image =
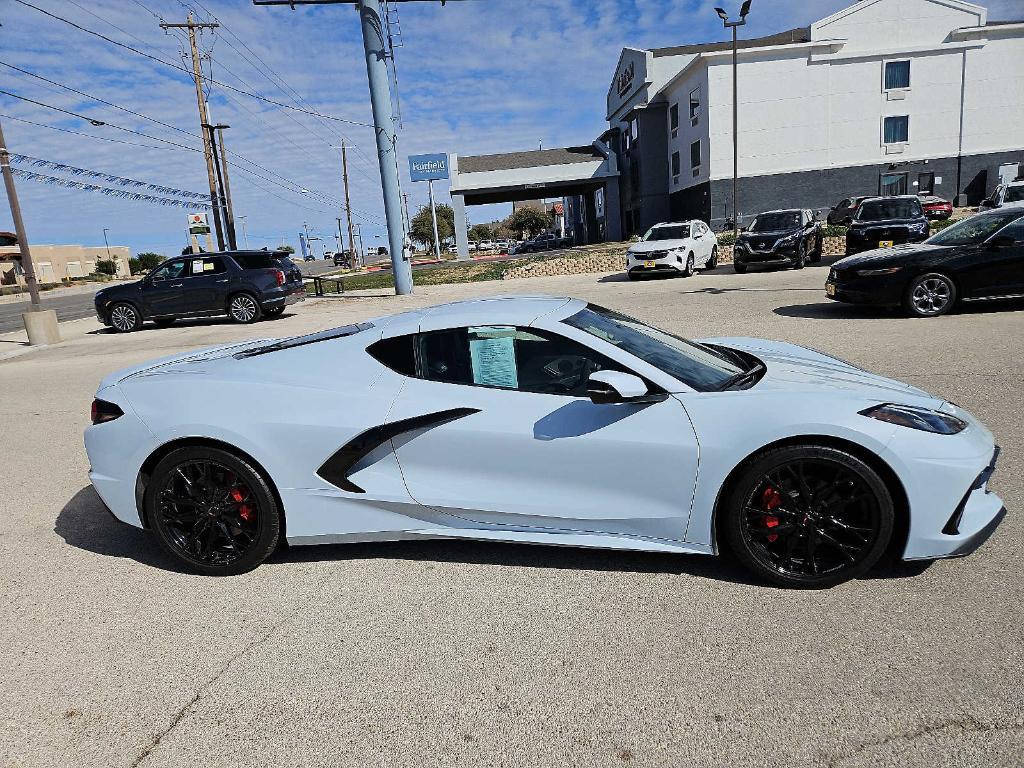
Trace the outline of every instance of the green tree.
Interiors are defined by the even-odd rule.
[[[117,262],[114,260],[105,260],[101,259],[96,261],[95,266],[95,271],[100,274],[113,275],[117,275]]]
[[[430,246],[433,242],[433,228],[429,206],[422,206],[411,220],[410,238],[415,242]],[[454,236],[455,232],[454,219],[454,212],[451,206],[446,204],[437,204],[436,212],[439,240],[444,241]]]
[[[295,249],[290,245],[285,245],[287,244],[278,246],[275,250],[278,252],[283,252],[289,254],[295,254]]]
[[[508,227],[518,233],[524,233],[529,237],[534,237],[553,226],[553,218],[549,213],[530,207],[522,207],[513,212],[506,221]]]
[[[164,255],[152,252],[143,252],[136,255],[135,259],[137,260],[140,270],[150,271],[167,259]]]
[[[468,236],[471,241],[477,241],[490,240],[494,238],[494,229],[488,224],[477,224],[469,228]]]

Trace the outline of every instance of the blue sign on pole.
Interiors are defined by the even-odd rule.
[[[446,153],[409,156],[410,177],[412,182],[449,179],[448,157]]]

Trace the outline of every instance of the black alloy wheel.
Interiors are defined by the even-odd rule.
[[[259,304],[253,296],[247,293],[238,293],[231,297],[228,304],[228,313],[234,321],[243,324],[247,324],[255,322],[260,319],[262,313]]]
[[[223,450],[210,447],[190,447],[174,450],[162,459],[154,470],[146,490],[145,503],[146,518],[164,549],[192,571],[208,575],[235,575],[249,571],[264,561],[277,546],[280,530],[279,510],[274,495],[262,474],[246,460]]]
[[[143,321],[141,315],[135,306],[129,303],[122,302],[114,305],[110,310],[110,319],[112,328],[117,332],[124,333],[133,332],[138,330],[142,327]]]
[[[948,276],[940,273],[926,273],[911,281],[904,298],[904,306],[910,315],[918,317],[935,317],[948,313],[954,306],[957,296],[956,286]]]
[[[819,235],[816,239],[815,249],[810,259],[812,263],[820,263],[823,255],[823,237]]]
[[[706,269],[713,269],[717,268],[718,264],[718,248],[716,244],[712,249],[711,255],[708,262],[707,261]]]
[[[863,575],[883,555],[892,535],[895,512],[892,497],[885,483],[871,467],[858,458],[839,449],[807,445],[785,447],[768,451],[750,464],[730,493],[724,523],[728,544],[739,560],[763,580],[780,587],[825,588]]]

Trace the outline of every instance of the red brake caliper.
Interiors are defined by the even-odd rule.
[[[767,513],[781,505],[782,501],[781,495],[775,488],[768,486],[764,491],[762,497],[762,509]],[[779,526],[780,522],[778,516],[771,514],[765,514],[763,517],[763,522],[766,528],[771,529]],[[769,533],[766,538],[769,543],[775,542],[778,538],[778,534],[773,533]]]
[[[247,496],[241,488],[237,487],[232,489],[230,494],[231,498],[235,503],[240,505],[238,509],[239,515],[241,519],[247,522],[250,521],[252,514],[252,510],[249,505],[242,503]]]

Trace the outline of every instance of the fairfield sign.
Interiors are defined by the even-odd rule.
[[[632,87],[635,75],[635,61],[630,61],[618,74],[615,81],[616,89],[619,96],[622,97],[626,95]]]

